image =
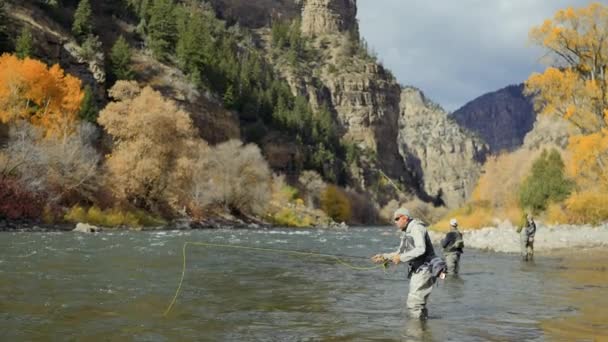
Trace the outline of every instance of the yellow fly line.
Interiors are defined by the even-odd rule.
[[[220,244],[201,242],[185,242],[182,249],[183,261],[181,277],[175,294],[171,302],[163,315],[166,317],[169,313],[174,305],[181,290],[186,270],[186,250],[188,245],[225,248],[239,249],[252,250],[266,252],[282,253],[301,256],[308,256],[330,258],[335,260],[340,264],[351,269],[356,270],[364,271],[382,268],[386,269],[388,263],[365,267],[355,266],[343,260],[337,255],[300,251],[296,251],[281,249],[277,249],[226,244]]]

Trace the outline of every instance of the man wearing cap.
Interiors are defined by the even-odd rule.
[[[436,279],[431,266],[431,260],[436,257],[431,241],[426,228],[420,221],[412,218],[408,210],[404,208],[399,208],[394,213],[393,217],[396,228],[402,232],[400,245],[396,252],[390,253],[378,254],[372,257],[372,260],[377,263],[381,263],[386,260],[390,260],[395,264],[404,263],[408,263],[410,267],[408,277],[411,277],[407,301],[407,305],[410,316],[422,319],[427,318],[427,313],[426,304]],[[443,273],[440,273],[439,277],[444,278]]]
[[[459,265],[460,257],[463,251],[464,244],[463,237],[461,233],[458,229],[458,221],[454,218],[450,220],[450,230],[441,242],[443,248],[443,252],[447,265],[448,270],[448,274],[457,275],[459,271]]]

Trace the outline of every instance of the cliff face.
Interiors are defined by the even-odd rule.
[[[361,163],[352,175],[360,188],[367,189],[371,180],[363,175],[371,173],[369,169],[378,168],[408,194],[416,194],[423,199],[445,204],[452,207],[462,204],[470,194],[476,182],[482,162],[487,152],[487,146],[468,131],[459,127],[442,109],[425,99],[423,94],[415,88],[402,89],[393,76],[371,57],[353,45],[359,44],[356,17],[356,2],[349,0],[308,0],[303,3],[301,30],[310,38],[315,49],[320,52],[321,57],[311,62],[309,73],[283,67],[281,74],[289,80],[294,92],[308,96],[313,107],[323,103],[329,106],[342,130],[343,139],[375,154],[375,162],[369,164]]]
[[[337,114],[337,119],[344,132],[343,139],[356,144],[361,147],[375,152],[380,167],[390,177],[406,183],[411,182],[396,144],[398,133],[399,98],[400,90],[399,86],[383,68],[374,63],[365,63],[355,72],[339,73],[335,75],[325,74],[322,78],[323,83],[329,91],[331,105]]]
[[[420,90],[412,87],[406,87],[401,91],[398,142],[399,150],[405,161],[408,168],[413,171],[421,186],[428,195],[442,201],[449,207],[455,207],[465,202],[472,192],[478,178],[481,166],[488,151],[487,147],[480,139],[472,137],[470,133],[459,127],[442,108],[428,100]]]
[[[304,0],[304,5],[302,11],[302,32],[306,35],[313,36],[327,34],[334,34],[347,31],[357,31],[358,29],[356,18],[357,8],[355,0]]]
[[[536,114],[530,99],[523,95],[523,84],[509,86],[494,92],[483,95],[471,101],[453,113],[454,119],[462,126],[478,134],[488,143],[492,152],[497,153],[503,150],[511,151],[521,146],[527,133],[531,131],[536,120]]]
[[[561,119],[544,115],[539,115],[531,131],[526,134],[522,147],[528,149],[537,149],[549,145],[553,145],[561,148],[562,149],[566,149],[569,137],[574,134],[578,134],[575,128],[566,121]]]
[[[270,25],[273,19],[288,20],[295,18],[300,14],[301,8],[301,0],[209,0],[219,17],[226,20],[230,23],[236,22],[245,27],[258,29],[258,28]]]

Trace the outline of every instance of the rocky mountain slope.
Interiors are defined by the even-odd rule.
[[[460,128],[441,108],[425,98],[419,90],[409,87],[402,88],[389,71],[366,53],[351,53],[353,41],[361,45],[356,18],[356,3],[352,1],[324,0],[308,0],[303,2],[302,13],[302,32],[311,39],[313,46],[322,53],[321,58],[312,62],[312,71],[304,77],[298,77],[294,70],[287,68],[283,73],[295,84],[303,84],[313,103],[326,103],[334,111],[344,133],[343,139],[356,144],[362,149],[375,153],[378,168],[386,175],[399,184],[401,189],[406,189],[427,201],[445,204],[452,207],[463,203],[472,190],[487,149],[483,142],[465,129]],[[370,179],[358,179],[360,187],[370,184]],[[357,165],[365,170],[366,165]],[[361,174],[370,174],[364,170]]]
[[[394,199],[409,200],[418,197],[428,202],[454,207],[463,203],[471,193],[488,148],[475,134],[462,127],[444,111],[413,87],[402,87],[368,50],[365,42],[359,35],[356,0],[211,0],[211,4],[219,17],[227,23],[248,31],[254,39],[253,45],[257,47],[277,75],[288,83],[292,93],[306,98],[314,110],[327,109],[338,128],[342,143],[351,148],[346,162],[348,177],[345,186],[366,194],[380,207]],[[194,87],[187,76],[176,68],[152,58],[143,47],[144,43],[138,36],[136,22],[103,12],[103,5],[95,4],[96,13],[106,13],[96,20],[104,24],[101,37],[106,53],[118,35],[126,36],[134,49],[133,66],[138,81],[152,86],[178,102],[190,112],[203,137],[212,143],[242,136],[243,121],[234,110],[228,110],[220,99],[226,94],[210,94]],[[79,76],[102,94],[105,90],[105,80],[94,67],[79,60],[76,50],[70,47],[70,34],[34,4],[36,0],[22,4],[13,3],[10,7],[17,32],[20,27],[27,26],[34,29],[38,46],[44,47],[37,55],[48,62],[59,62],[66,70]],[[260,141],[269,163],[279,172],[284,172],[297,152],[295,141],[286,134],[270,130]],[[272,46],[270,24],[279,21],[299,26],[299,32],[305,39],[306,56],[290,59],[287,53]],[[515,146],[512,142],[498,142],[493,146]]]
[[[456,122],[463,127],[475,132],[488,143],[492,153],[498,153],[504,150],[511,151],[521,146],[527,133],[531,131],[536,120],[536,114],[533,109],[531,99],[523,95],[523,84],[509,86],[493,92],[485,94],[469,102],[451,114]]]
[[[470,195],[475,185],[482,165],[488,152],[488,147],[482,140],[471,135],[471,133],[462,128],[439,106],[426,98],[420,90],[413,87],[405,87],[401,92],[398,142],[400,152],[406,162],[407,167],[415,172],[416,179],[420,180],[425,193],[429,194],[440,200],[450,208],[462,204]]]

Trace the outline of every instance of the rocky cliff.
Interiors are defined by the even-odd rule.
[[[347,31],[358,31],[358,27],[356,19],[357,9],[356,0],[304,0],[302,12],[302,32],[307,35],[311,36],[327,34],[334,34]]]
[[[356,144],[362,150],[371,151],[374,157],[351,168],[356,185],[365,191],[378,186],[374,182],[386,175],[399,190],[387,196],[378,196],[377,200],[384,202],[399,193],[414,194],[428,201],[445,204],[452,207],[462,204],[467,198],[476,182],[480,167],[487,151],[487,146],[465,129],[460,128],[443,110],[426,99],[422,93],[414,88],[402,89],[390,72],[382,67],[367,51],[359,39],[356,18],[356,2],[348,0],[308,0],[303,2],[301,26],[302,33],[310,38],[311,45],[318,54],[317,58],[293,67],[280,67],[281,73],[288,80],[294,92],[308,97],[314,108],[324,103],[335,113],[335,117],[342,131],[343,141]],[[370,177],[374,168],[378,168],[380,175]]]
[[[480,139],[474,137],[468,132],[460,127],[442,108],[426,98],[420,90],[413,87],[406,87],[401,91],[400,105],[398,146],[408,168],[413,171],[425,193],[445,203],[449,208],[463,204],[470,195],[476,183],[483,162],[488,151],[487,145]]]
[[[353,64],[359,64],[358,67],[346,72],[328,73],[323,74],[321,79],[329,94],[329,102],[337,114],[338,121],[344,132],[343,139],[349,142],[357,144],[361,149],[373,151],[377,157],[378,164],[388,176],[403,183],[413,183],[409,172],[406,168],[397,147],[400,87],[386,70],[375,63],[352,60]]]
[[[492,152],[497,153],[504,150],[511,151],[521,146],[527,133],[531,131],[536,120],[536,114],[533,109],[531,99],[523,95],[523,84],[506,87],[497,91],[485,94],[469,102],[452,114],[458,124],[478,134],[487,142]]]
[[[300,15],[301,9],[301,0],[209,0],[219,18],[226,19],[229,25],[235,22],[243,26],[255,29],[270,25],[273,20],[290,20]]]

